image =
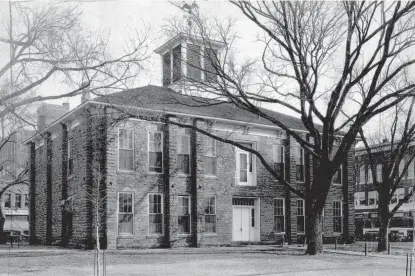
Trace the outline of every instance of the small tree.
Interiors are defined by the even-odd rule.
[[[380,220],[378,247],[378,252],[387,250],[388,240],[388,229],[390,221],[398,209],[412,197],[414,193],[413,185],[403,199],[400,199],[392,210],[389,206],[396,191],[401,185],[403,179],[411,165],[414,171],[413,161],[415,158],[415,125],[414,110],[415,98],[411,98],[397,106],[391,116],[390,127],[386,119],[382,121],[385,131],[379,135],[379,139],[374,143],[370,143],[363,130],[359,132],[364,145],[368,163],[368,171],[371,175],[373,180],[373,184],[378,194],[378,216]]]

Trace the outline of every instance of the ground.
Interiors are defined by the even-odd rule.
[[[356,276],[363,275],[390,276],[405,275],[406,257],[402,256],[382,256],[376,257],[327,253],[316,256],[305,256],[302,250],[271,248],[250,250],[234,248],[230,249],[148,250],[111,251],[107,253],[107,275],[115,275],[119,276],[130,275],[220,275],[261,276],[283,275],[288,276],[297,275],[301,276],[334,275],[344,276],[349,275]],[[70,275],[93,275],[93,265],[94,257],[92,251],[68,250],[36,250],[25,252],[14,249],[8,250],[3,247],[0,253],[0,275],[39,275],[46,276],[59,275],[63,276]]]

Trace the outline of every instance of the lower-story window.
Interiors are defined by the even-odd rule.
[[[206,202],[204,203],[205,209],[205,233],[216,233],[216,203],[215,196],[205,196],[204,201]]]
[[[304,204],[304,200],[302,199],[297,199],[297,232],[300,233],[304,233],[305,231],[305,225]]]
[[[342,205],[340,201],[333,201],[333,232],[341,233],[342,231],[342,209],[341,205]]]
[[[162,195],[160,194],[149,194],[149,233],[152,234],[162,234],[163,232],[163,208]]]
[[[190,200],[189,196],[178,196],[178,233],[181,234],[190,234]]]
[[[285,232],[284,222],[285,220],[284,199],[282,198],[276,198],[274,201],[274,232],[276,233],[280,233]]]
[[[132,235],[133,233],[133,193],[129,192],[122,192],[118,193],[118,234],[123,235]]]

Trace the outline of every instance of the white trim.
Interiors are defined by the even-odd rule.
[[[134,236],[134,221],[135,217],[134,210],[135,196],[134,192],[130,191],[120,191],[118,192],[117,193],[117,204],[116,223],[117,237],[129,237]],[[119,195],[122,194],[131,194],[132,196],[132,233],[119,233],[119,214],[120,216],[119,207]]]
[[[286,218],[285,211],[286,213],[285,202],[285,198],[279,197],[278,197],[274,198],[273,206],[274,208],[274,216],[273,214],[274,220],[274,226],[273,228],[274,234],[285,234],[286,232]],[[277,215],[275,213],[275,207],[276,200],[282,200],[283,212],[283,218],[284,228],[282,232],[276,232],[275,225],[275,218]]]
[[[147,172],[151,174],[163,174],[164,168],[163,163],[164,153],[163,155],[164,141],[163,133],[162,131],[154,130],[148,130],[147,133]],[[150,133],[160,133],[161,135],[161,155],[162,153],[161,160],[161,172],[151,171],[150,170]]]
[[[117,171],[120,172],[134,172],[135,155],[134,152],[135,144],[134,146],[135,136],[134,130],[133,128],[123,127],[118,127],[117,130]],[[132,170],[120,169],[120,163],[119,165],[120,157],[120,130],[124,130],[131,131],[132,133],[132,148],[133,162],[133,166]],[[129,150],[128,148],[127,150]]]
[[[160,236],[164,235],[164,202],[163,193],[148,193],[147,200],[148,212],[148,227],[147,231],[148,235],[155,235]],[[150,215],[155,214],[157,213],[150,213],[150,201],[149,199],[151,195],[160,195],[161,199],[161,206],[162,224],[162,232],[160,233],[150,233]]]

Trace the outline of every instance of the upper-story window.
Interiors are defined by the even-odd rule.
[[[24,207],[27,208],[29,207],[29,194],[25,194],[24,197]]]
[[[68,149],[67,147],[68,155],[68,175],[72,175],[73,173],[73,139],[71,138],[69,139],[68,140]]]
[[[383,181],[382,178],[382,164],[377,164],[376,167],[376,174],[377,180],[378,182],[382,182]]]
[[[133,130],[131,129],[119,129],[119,170],[126,171],[132,171],[133,169],[134,157],[133,138],[134,140],[133,134]]]
[[[333,181],[332,179],[333,184],[342,185],[342,181],[343,173],[342,165],[341,164],[339,168],[336,172],[333,177]]]
[[[5,193],[3,197],[4,197],[3,202],[4,200],[4,207],[7,208],[11,208],[11,193]]]
[[[202,79],[202,72],[201,51],[201,47],[197,45],[188,43],[187,46],[187,78],[190,80],[197,81],[201,81]]]
[[[373,183],[373,179],[371,167],[368,165],[367,168],[367,183]]]
[[[283,178],[285,179],[285,147],[282,145],[273,145],[273,156],[274,168],[275,172]]]
[[[189,174],[190,160],[190,136],[188,135],[178,135],[177,142],[177,167],[178,173],[185,174]]]
[[[206,136],[204,136],[204,175],[212,175],[212,176],[216,175],[216,140],[210,137]]]
[[[213,49],[207,48],[205,48],[204,55],[204,80],[207,82],[212,82],[216,81],[217,76],[215,68],[215,65],[217,65],[218,53],[218,51]]]
[[[182,60],[181,53],[182,52],[181,45],[178,45],[163,55],[163,86],[167,86],[174,82],[178,81],[181,77],[182,74],[181,69],[181,64]]]
[[[255,159],[252,153],[249,152],[236,147],[236,154],[237,182],[239,185],[243,185],[256,186],[256,166]],[[254,145],[251,143],[239,143],[243,146],[249,148],[253,148]]]
[[[363,165],[361,165],[359,171],[359,182],[360,184],[364,184],[366,180],[366,175],[365,166]]]
[[[162,151],[163,145],[162,132],[149,132],[148,146],[149,156],[149,171],[152,172],[156,172],[161,173],[163,168],[162,163],[163,154]]]
[[[414,166],[415,160],[412,160],[409,165],[408,168],[408,179],[414,179],[415,175],[415,168]]]
[[[16,193],[15,196],[15,202],[14,206],[17,208],[22,208],[22,195],[20,193]]]
[[[304,154],[304,149],[298,146],[296,147],[295,148],[296,166],[296,180],[301,182],[305,181],[305,168],[304,159],[305,161]]]

